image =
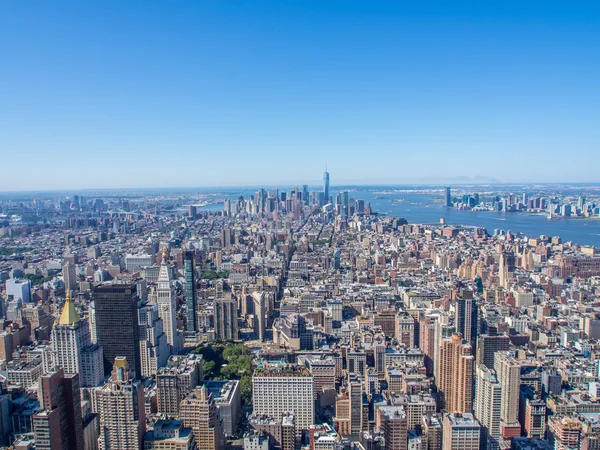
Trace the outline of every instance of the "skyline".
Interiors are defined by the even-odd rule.
[[[434,6],[385,2],[376,4],[327,2],[251,3],[247,2],[182,3],[105,2],[100,6],[66,1],[64,9],[42,2],[0,4],[0,17],[9,18],[0,29],[6,66],[0,74],[0,95],[4,107],[0,112],[0,153],[3,163],[0,191],[169,187],[318,183],[320,169],[328,162],[336,184],[398,184],[410,177],[436,179],[446,176],[479,176],[507,182],[564,182],[595,181],[600,141],[597,80],[600,76],[600,8],[596,5],[572,7],[536,2],[524,6],[514,1],[496,5],[439,4]]]

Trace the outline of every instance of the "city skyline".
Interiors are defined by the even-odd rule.
[[[554,4],[438,5],[434,8],[385,2],[376,5],[310,2],[263,5],[238,2],[162,4],[106,3],[100,7],[72,2],[65,9],[38,2],[35,7],[13,2],[0,5],[0,15],[11,19],[0,29],[6,65],[0,76],[1,113],[0,148],[4,164],[0,191],[10,190],[198,186],[277,184],[319,179],[314,168],[328,162],[339,183],[399,183],[406,177],[480,176],[505,181],[563,182],[596,179],[597,149],[599,141],[596,79],[600,74],[598,12],[597,5],[574,8]],[[533,175],[523,168],[536,168]]]

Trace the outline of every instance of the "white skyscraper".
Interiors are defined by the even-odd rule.
[[[147,304],[138,308],[138,318],[140,330],[140,348],[141,370],[142,376],[149,377],[157,373],[159,368],[165,366],[170,355],[170,351],[166,335],[163,330],[163,322],[159,316],[159,306],[154,304]]]
[[[77,374],[81,373],[81,355],[83,348],[90,344],[90,335],[87,323],[82,321],[79,316],[73,303],[69,292],[67,290],[66,301],[59,319],[53,328],[51,339],[54,355],[54,363],[63,368],[64,374]]]
[[[476,371],[476,392],[474,409],[476,417],[482,425],[483,431],[482,439],[486,442],[486,450],[497,450],[500,439],[501,394],[501,386],[493,369],[489,369],[482,364],[478,364]]]
[[[171,354],[178,354],[178,344],[177,331],[175,294],[172,285],[168,267],[166,263],[168,252],[164,249],[158,280],[157,300],[158,306],[158,314],[163,322],[163,328],[167,338],[167,342],[171,350]]]

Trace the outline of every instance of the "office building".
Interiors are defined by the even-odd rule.
[[[478,306],[473,296],[473,292],[469,290],[462,290],[460,295],[456,300],[455,304],[456,308],[456,332],[462,334],[464,340],[468,343],[475,347],[478,328]]]
[[[219,339],[230,340],[238,340],[238,328],[237,303],[235,299],[229,298],[216,298],[214,306],[214,315],[215,337]]]
[[[396,327],[395,336],[399,343],[403,344],[409,348],[415,348],[415,321],[413,317],[409,314],[405,312],[399,312],[396,317],[396,321],[395,325]]]
[[[141,372],[141,377],[149,377],[155,375],[159,369],[165,365],[170,355],[170,349],[167,342],[167,337],[163,330],[163,322],[159,315],[159,306],[155,304],[144,303],[140,303],[138,310],[140,358]]]
[[[310,425],[314,424],[314,380],[309,371],[303,368],[293,369],[272,370],[260,369],[256,370],[252,379],[254,413],[278,418],[284,413],[290,412],[295,415],[297,430],[308,430]]]
[[[471,345],[463,343],[462,335],[455,333],[451,338],[442,340],[442,344],[440,350],[440,378],[438,382],[439,397],[442,409],[459,413],[471,412],[472,408],[473,365],[474,359],[471,353]]]
[[[329,173],[326,168],[323,177],[323,188],[324,204],[325,204],[329,203],[330,193],[330,177]]]
[[[81,387],[98,387],[103,385],[104,381],[104,367],[103,348],[95,344],[89,344],[82,349],[81,353],[80,366],[81,366],[80,381]]]
[[[203,360],[201,355],[190,354],[185,356],[171,356],[168,361],[165,367],[161,367],[156,375],[157,397],[158,412],[170,415],[178,415],[181,401],[194,389],[199,385],[203,378],[202,369]]]
[[[479,424],[472,414],[468,413],[451,413],[444,416],[443,435],[443,450],[480,450],[481,432],[481,428]]]
[[[79,380],[79,374],[65,375],[61,368],[43,376],[40,381],[38,396],[40,404],[40,410],[33,415],[32,425],[36,443],[36,449],[45,450],[84,450],[84,443]]]
[[[194,388],[182,401],[180,405],[180,417],[185,427],[191,428],[199,449],[212,450],[219,450],[224,448],[224,436],[221,427],[221,423],[216,405],[211,393],[205,386]]]
[[[111,373],[113,363],[118,356],[126,357],[130,368],[136,376],[141,376],[138,312],[138,298],[135,285],[131,283],[114,284],[106,283],[93,288],[93,292],[95,307],[95,323],[97,343],[103,347],[105,373]]]
[[[14,279],[10,279],[6,280],[5,285],[6,293],[8,301],[19,301],[23,304],[31,302],[31,282],[28,280]]]
[[[268,436],[275,450],[296,450],[296,428],[294,415],[290,413],[284,413],[280,418],[276,419],[269,416],[253,414],[248,420],[251,429],[263,432]]]
[[[71,294],[67,290],[66,299],[59,320],[52,329],[51,342],[53,350],[53,355],[55,364],[62,368],[65,374],[77,374],[82,373],[82,366],[81,362],[83,349],[90,344],[90,336],[88,324],[80,319],[79,315],[71,298]]]
[[[242,414],[241,407],[241,389],[239,380],[210,380],[203,383],[214,398],[221,422],[222,431],[226,437],[233,436],[237,429]]]
[[[256,339],[262,342],[265,338],[266,322],[266,295],[264,291],[260,292],[257,291],[252,293],[252,298],[254,305],[254,327],[255,335]]]
[[[65,285],[65,291],[68,292],[78,289],[77,282],[76,265],[70,262],[66,262],[62,267],[62,271],[63,281]]]
[[[445,190],[444,202],[444,206],[447,208],[452,207],[451,188],[449,187],[448,186]]]
[[[497,352],[510,350],[510,338],[505,335],[480,335],[477,337],[476,360],[476,365],[482,364],[489,369],[495,369],[494,361],[494,357]]]
[[[162,256],[162,261],[158,281],[157,296],[158,310],[158,314],[163,323],[163,329],[165,333],[170,352],[170,354],[177,354],[179,350],[179,342],[177,333],[176,302],[175,293],[171,281],[170,271],[167,265],[168,252],[165,247]]]
[[[196,285],[195,272],[194,253],[190,251],[186,251],[184,255],[184,276],[185,282],[184,287],[186,306],[186,315],[185,340],[195,342],[196,340],[197,325],[196,312]]]
[[[98,450],[142,449],[146,425],[145,420],[145,409],[144,388],[140,381],[134,379],[126,357],[117,357],[114,362],[110,380],[101,388],[91,390],[92,400],[100,419],[100,434],[98,440]]]

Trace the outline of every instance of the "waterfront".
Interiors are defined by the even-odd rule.
[[[496,230],[510,231],[514,233],[522,233],[527,236],[536,237],[541,235],[560,236],[563,241],[571,241],[578,244],[600,247],[600,219],[564,219],[548,220],[545,215],[527,213],[511,212],[471,211],[446,208],[441,205],[441,195],[426,193],[405,192],[411,189],[403,186],[404,192],[393,192],[393,187],[380,188],[365,186],[348,187],[351,198],[364,200],[370,203],[374,212],[391,216],[403,217],[411,223],[428,224],[439,224],[442,217],[448,225],[460,225],[479,226],[485,228],[490,235]],[[242,195],[246,198],[255,193],[257,189],[232,189],[220,191],[230,199],[234,199]],[[222,203],[214,203],[200,209],[215,211],[222,209]],[[333,197],[339,190],[332,187]],[[380,194],[384,189],[386,194]]]

